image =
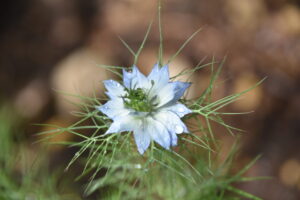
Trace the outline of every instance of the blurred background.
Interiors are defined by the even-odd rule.
[[[236,112],[255,111],[250,114],[227,117],[225,122],[247,131],[241,137],[241,151],[235,165],[241,166],[260,154],[262,156],[252,168],[247,172],[247,176],[272,176],[271,180],[256,181],[237,186],[266,200],[300,200],[300,41],[300,2],[296,0],[191,0],[183,1],[169,0],[164,3],[162,16],[165,54],[167,60],[193,32],[202,27],[202,31],[198,34],[170,66],[172,75],[187,67],[192,68],[201,60],[206,58],[204,62],[210,62],[213,56],[220,60],[227,55],[227,60],[217,85],[214,96],[218,98],[247,89],[265,77],[263,84],[248,93],[238,101],[227,107],[225,111]],[[21,151],[33,164],[44,147],[33,142],[40,139],[35,133],[48,129],[32,124],[43,123],[67,126],[76,120],[69,112],[79,109],[68,101],[79,101],[58,92],[62,91],[84,95],[92,95],[94,91],[100,96],[103,92],[102,80],[113,76],[96,64],[130,66],[133,61],[132,56],[119,40],[118,35],[130,44],[133,49],[137,49],[142,40],[150,21],[155,21],[146,46],[139,59],[138,65],[144,73],[148,73],[156,61],[159,39],[157,24],[157,2],[152,0],[91,0],[87,1],[79,0],[68,1],[58,0],[16,0],[2,2],[0,9],[0,85],[1,135],[9,134],[15,150],[2,151],[18,160]],[[72,156],[71,150],[62,147],[50,146],[47,153],[49,160],[43,162],[52,174],[65,166]],[[82,194],[81,182],[71,182],[77,174],[72,172],[62,172],[59,176],[67,176],[70,180],[66,187],[60,181],[53,190],[80,199]],[[207,69],[196,72],[192,78],[193,85],[189,94],[190,99],[200,94],[207,87],[211,72]],[[228,151],[233,142],[234,138],[215,126],[215,132],[223,144],[224,152]],[[14,174],[11,178],[18,180],[28,172],[20,170],[22,163],[14,162],[8,173]],[[53,140],[68,140],[72,136],[66,135],[62,137]]]

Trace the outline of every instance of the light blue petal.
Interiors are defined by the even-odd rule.
[[[191,84],[189,83],[177,81],[175,82],[173,82],[169,83],[162,88],[158,88],[157,90],[152,92],[151,95],[154,96],[156,94],[159,100],[158,108],[159,107],[165,106],[169,106],[176,103],[183,95],[185,91]]]
[[[150,82],[143,73],[142,74],[136,66],[133,66],[133,70],[137,71],[136,72],[136,76],[132,78],[131,87],[132,89],[141,88],[145,88],[147,89],[151,87]]]
[[[174,82],[170,83],[174,85],[174,97],[173,102],[175,102],[179,100],[183,95],[187,88],[190,87],[191,83],[185,82],[175,81],[177,82]]]
[[[142,129],[140,128],[134,131],[134,136],[137,147],[138,150],[140,154],[143,154],[149,146],[150,144],[150,140],[151,142],[150,136]]]
[[[163,111],[156,113],[155,118],[155,119],[160,121],[166,128],[167,126],[168,131],[171,132],[175,132],[176,134],[187,133],[189,132],[186,126],[181,120],[178,115],[170,111]]]
[[[184,105],[180,103],[175,103],[177,104],[174,104],[170,106],[163,108],[165,110],[171,111],[178,115],[180,118],[190,113],[191,113],[193,112]]]
[[[176,133],[172,132],[170,132],[171,141],[171,145],[174,146],[178,145],[177,144],[177,137]]]
[[[173,131],[169,131],[165,126],[163,130],[162,128],[160,132],[154,132],[152,136],[154,141],[155,141],[160,145],[166,149],[169,150],[170,148],[170,146],[176,146],[177,144],[177,136],[175,132]]]
[[[136,89],[137,88],[146,88],[146,89],[150,88],[151,85],[149,80],[145,77],[145,75],[141,73],[137,67],[137,66],[134,65],[132,69],[132,72],[127,72],[127,71],[123,69],[123,83],[126,88]]]
[[[115,98],[120,97],[124,95],[125,95],[126,92],[125,91],[123,86],[116,81],[112,80],[106,80],[104,81],[103,81],[105,86],[108,91],[108,92],[105,93],[112,99],[113,98]]]
[[[106,132],[105,134],[115,133],[127,131],[131,131],[135,130],[141,126],[141,124],[139,120],[137,120],[129,115],[124,114],[124,115],[119,116],[115,118],[113,122],[109,128]]]
[[[99,110],[110,118],[112,119],[116,117],[117,116],[124,114],[128,114],[130,111],[124,107],[123,100],[120,98],[114,98],[114,99],[109,101],[105,104],[101,106],[98,106],[97,109]]]
[[[172,146],[176,146],[177,144],[177,134],[173,131],[168,131],[170,139],[170,145]]]
[[[153,68],[151,72],[148,76],[148,80],[153,81],[154,81],[154,88],[161,88],[168,83],[169,79],[169,70],[167,65],[166,65],[161,68],[160,69],[158,64],[156,64]]]
[[[147,132],[153,140],[166,149],[170,149],[170,146],[174,144],[174,139],[176,140],[175,143],[177,143],[177,138],[175,133],[175,139],[172,134],[172,138],[168,130],[163,124],[156,120],[152,118],[150,118],[147,120],[148,125]]]
[[[132,72],[127,72],[124,68],[123,71],[123,83],[126,88],[131,88],[131,85],[132,79],[136,77],[137,75],[138,70],[137,67],[133,67]]]
[[[172,84],[168,84],[166,85],[162,88],[157,89],[157,90],[150,94],[153,96],[154,95],[156,94],[156,96],[158,99],[158,103],[157,107],[159,107],[163,106],[171,101],[173,101],[175,93],[174,92],[174,86],[176,85]],[[152,98],[154,97],[150,97]]]
[[[152,69],[152,70],[148,76],[148,79],[151,80],[156,80],[157,79],[157,75],[159,75],[159,70],[160,72],[159,65],[157,64],[155,64],[153,68]]]

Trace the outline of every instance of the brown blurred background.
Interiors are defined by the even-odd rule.
[[[215,92],[216,99],[246,89],[267,76],[263,84],[247,94],[242,99],[227,107],[226,111],[235,112],[256,111],[250,114],[228,117],[227,122],[246,131],[242,137],[242,152],[236,165],[240,165],[260,154],[261,158],[246,175],[253,176],[271,176],[275,179],[247,183],[238,186],[267,200],[300,200],[300,61],[300,2],[296,0],[188,0],[184,1],[168,0],[163,5],[163,18],[165,54],[166,58],[174,53],[189,36],[200,27],[204,28],[182,52],[170,66],[172,75],[184,68],[194,66],[207,55],[207,63],[214,56],[219,59],[228,56],[226,63]],[[58,90],[85,95],[93,94],[94,89],[100,95],[103,90],[101,81],[112,75],[95,64],[130,66],[133,60],[130,54],[117,38],[120,36],[131,45],[133,49],[137,49],[151,20],[155,21],[149,40],[139,59],[139,66],[144,73],[148,73],[156,59],[159,36],[157,28],[157,2],[153,0],[91,0],[87,1],[81,0],[66,1],[60,0],[16,0],[1,2],[0,11],[0,102],[10,103],[23,120],[22,124],[26,140],[33,141],[37,138],[32,134],[42,130],[31,123],[54,123],[68,126],[73,120],[69,112],[76,109],[68,100],[77,101],[54,91]],[[195,74],[192,79],[191,97],[199,95],[208,83],[210,70],[204,70]],[[233,140],[229,134],[217,131],[217,134],[229,148]]]

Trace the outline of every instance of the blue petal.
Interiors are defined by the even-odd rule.
[[[114,133],[122,132],[127,131],[132,131],[136,129],[141,125],[140,121],[135,119],[129,115],[124,114],[124,115],[119,116],[115,118],[113,122],[109,128],[106,132],[105,134]]]
[[[183,95],[185,91],[191,84],[191,83],[176,81],[177,82],[173,82],[169,83],[162,88],[160,88],[150,94],[153,96],[156,94],[159,99],[159,102],[158,107],[167,106],[169,106],[176,103]]]
[[[181,120],[178,115],[170,111],[160,111],[162,112],[158,112],[155,116],[155,119],[160,121],[166,128],[167,126],[168,131],[171,132],[178,134],[180,134],[184,132],[187,133],[189,132],[186,126]]]
[[[133,78],[131,83],[131,87],[132,89],[141,88],[149,88],[150,84],[149,80],[145,77],[145,75],[140,72],[136,66],[133,66],[133,68],[136,72],[136,76],[134,77]]]
[[[159,68],[159,65],[157,64],[155,64],[153,68],[152,69],[152,70],[148,76],[148,79],[156,80],[157,73],[158,75],[160,70]]]
[[[97,109],[99,110],[110,118],[112,119],[122,114],[128,114],[130,111],[124,107],[123,102],[124,101],[120,98],[116,98],[114,99],[109,101],[105,104],[101,106],[98,106]]]
[[[124,87],[116,81],[112,80],[106,80],[104,81],[103,81],[105,86],[108,91],[108,92],[105,93],[112,99],[113,98],[115,98],[120,97],[124,95],[125,93]]]
[[[144,130],[139,128],[139,129],[134,131],[134,136],[137,147],[140,154],[143,154],[149,146],[150,145],[150,141],[151,141],[150,137]]]
[[[132,79],[136,77],[138,69],[135,67],[133,67],[132,72],[127,72],[124,68],[123,71],[123,83],[126,88],[131,88],[131,85]]]
[[[176,133],[172,132],[170,132],[171,141],[171,145],[174,146],[178,145],[177,144],[177,137]]]
[[[183,95],[187,88],[190,87],[191,83],[185,82],[175,81],[177,82],[172,82],[172,83],[174,86],[174,97],[173,101],[175,102],[179,100]]]
[[[169,79],[169,73],[168,66],[166,65],[161,68],[160,69],[158,64],[156,64],[153,68],[151,72],[148,76],[148,80],[153,80],[154,82],[154,87],[157,88],[161,88],[168,83]]]
[[[176,86],[172,84],[168,84],[166,85],[162,88],[157,89],[157,90],[152,92],[151,95],[152,96],[156,94],[159,103],[158,103],[157,107],[161,107],[168,103],[169,103],[169,102],[174,100],[174,94],[175,96],[174,90],[174,86]]]
[[[123,69],[123,81],[126,88],[132,88],[130,89],[139,88],[149,88],[149,86],[151,86],[149,81],[145,76],[145,75],[140,72],[138,68],[134,65],[132,69],[132,72],[127,72],[127,71]]]
[[[177,143],[177,139],[176,134],[175,135],[175,139],[173,134],[171,138],[171,136],[170,133],[166,127],[163,124],[156,120],[152,118],[150,118],[147,120],[148,125],[147,132],[153,140],[166,149],[170,149],[171,144],[173,146],[174,143]]]
[[[180,118],[190,113],[191,113],[193,112],[184,105],[180,103],[175,103],[177,104],[172,105],[163,109],[170,111],[171,111],[178,115]]]

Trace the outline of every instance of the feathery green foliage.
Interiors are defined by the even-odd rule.
[[[0,110],[0,144],[1,148],[0,155],[0,200],[21,200],[25,199],[46,200],[58,200],[79,199],[74,195],[64,195],[59,193],[57,189],[58,179],[59,173],[54,173],[50,174],[46,167],[48,162],[46,154],[42,153],[35,157],[29,154],[27,146],[28,146],[13,138],[19,138],[14,134],[17,130],[19,120],[17,116],[15,115],[11,106],[1,105]]]
[[[246,180],[241,176],[254,163],[252,162],[239,172],[231,175],[230,172],[236,149],[235,145],[223,163],[217,159],[220,152],[220,142],[215,138],[212,123],[217,123],[223,126],[234,137],[233,131],[241,131],[225,123],[221,116],[235,113],[223,113],[221,109],[237,100],[242,95],[251,89],[213,101],[212,92],[225,61],[218,62],[214,59],[205,65],[202,61],[192,69],[186,69],[170,79],[173,80],[186,75],[190,75],[205,67],[210,67],[212,73],[209,85],[198,99],[182,99],[181,101],[194,112],[184,118],[190,130],[190,134],[183,134],[179,137],[178,146],[170,151],[165,150],[152,142],[150,149],[142,156],[137,152],[131,132],[118,134],[103,135],[110,125],[111,121],[95,107],[104,104],[106,99],[76,96],[83,101],[79,104],[80,110],[72,113],[80,119],[69,127],[57,127],[53,130],[40,133],[56,135],[68,132],[73,134],[80,138],[79,142],[68,141],[58,143],[78,149],[77,152],[69,163],[66,169],[79,160],[83,165],[83,170],[77,179],[88,176],[89,180],[86,186],[86,195],[98,192],[100,199],[192,199],[214,200],[239,199],[243,197],[255,200],[259,198],[233,187],[233,183]],[[143,49],[151,28],[151,23],[139,48],[136,53],[121,37],[120,40],[134,57],[133,65],[137,63],[139,55]],[[160,66],[164,65],[163,60],[163,42],[161,16],[161,4],[159,4],[158,14],[160,41],[158,59]],[[200,30],[200,29],[183,44],[169,60],[169,65],[186,45]],[[120,66],[101,66],[121,77]],[[214,68],[218,64],[217,70]]]

